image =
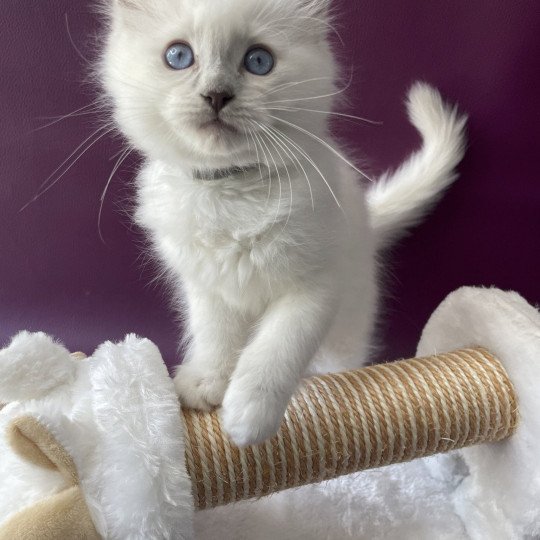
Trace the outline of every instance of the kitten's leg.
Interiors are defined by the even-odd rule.
[[[222,419],[225,430],[238,445],[256,444],[277,433],[289,401],[296,389],[300,380],[328,330],[335,313],[336,296],[328,287],[322,287],[317,290],[299,290],[286,295],[271,304],[261,321],[255,336],[242,353],[223,402]]]
[[[189,299],[189,333],[191,338],[184,363],[177,368],[174,383],[183,406],[203,410],[209,410],[221,404],[230,378],[236,364],[239,353],[245,345],[249,326],[243,315],[226,304],[223,300],[212,295],[198,293]]]

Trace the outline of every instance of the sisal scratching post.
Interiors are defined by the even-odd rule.
[[[351,473],[406,461],[482,443],[501,441],[514,433],[518,423],[517,400],[513,386],[500,362],[484,348],[464,350],[423,359],[414,359],[366,368],[353,372],[317,377],[306,381],[291,403],[278,435],[259,447],[236,448],[222,431],[216,413],[212,414],[184,411],[187,469],[192,481],[195,508],[202,509],[263,496],[290,488],[331,479]]]

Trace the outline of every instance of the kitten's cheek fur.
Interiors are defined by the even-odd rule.
[[[220,413],[223,428],[235,444],[241,447],[251,445],[259,444],[276,434],[279,429],[283,419],[288,401],[286,397],[278,395],[274,392],[263,388],[249,389],[233,380],[226,393]]]
[[[195,364],[190,363],[179,366],[174,381],[176,391],[181,403],[184,407],[198,410],[209,411],[221,405],[228,385],[228,380],[220,375],[217,371],[205,369],[202,369]]]

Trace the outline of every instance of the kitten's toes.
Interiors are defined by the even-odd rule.
[[[221,419],[223,428],[237,446],[243,446],[259,444],[276,434],[282,422],[287,404],[287,399],[279,398],[273,393],[260,390],[253,392],[232,384],[226,393],[221,411]]]
[[[183,407],[205,411],[209,411],[221,405],[227,388],[228,382],[220,373],[213,371],[202,371],[195,366],[190,364],[179,366],[174,379],[175,388]]]

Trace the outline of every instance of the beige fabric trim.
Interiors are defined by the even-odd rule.
[[[79,482],[76,467],[71,457],[46,428],[34,418],[29,416],[27,417],[21,417],[15,420],[8,426],[7,433],[7,438],[8,442],[14,451],[22,458],[38,466],[48,469],[55,470],[59,470],[70,485],[78,485]]]
[[[47,498],[30,508],[20,512],[7,521],[0,530],[0,540],[66,540],[70,539],[101,540],[101,536],[97,533],[89,513],[86,503],[79,487],[74,486],[52,497]]]
[[[13,450],[23,459],[35,465],[51,470],[58,470],[64,477],[70,486],[65,490],[15,514],[0,529],[0,540],[55,540],[74,539],[97,540],[101,539],[95,528],[80,487],[76,467],[71,457],[46,428],[35,418],[29,416],[16,419],[7,428],[7,439]]]

